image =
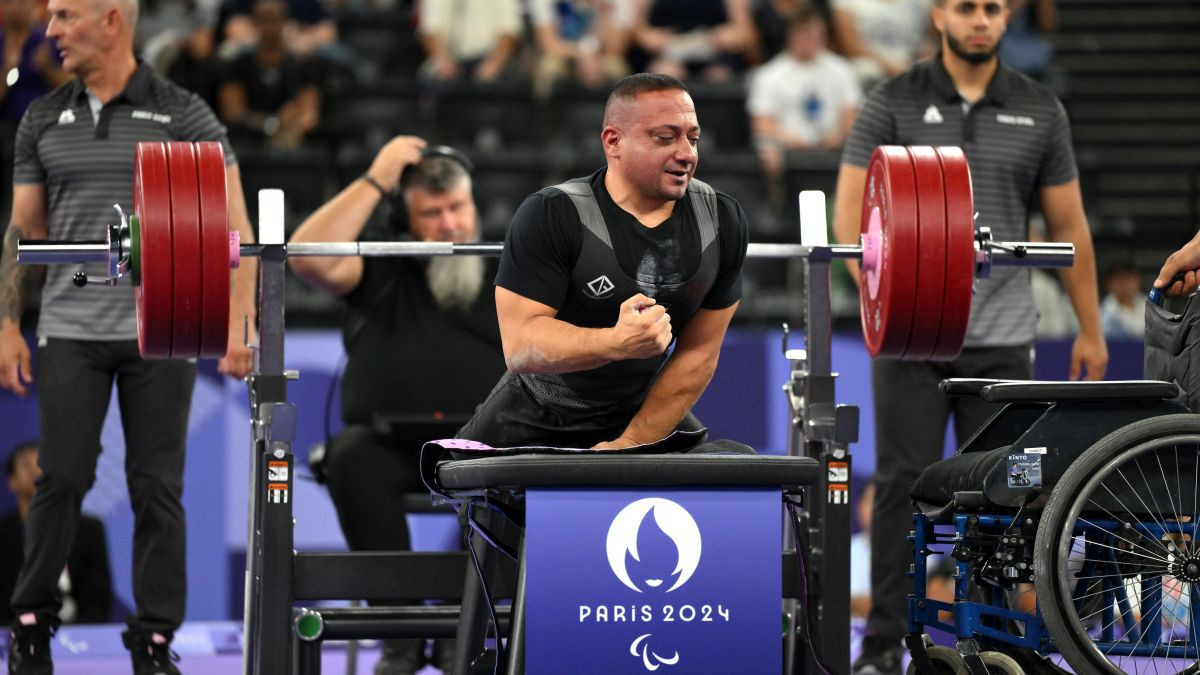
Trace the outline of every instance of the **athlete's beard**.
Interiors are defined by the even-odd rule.
[[[995,47],[986,51],[968,51],[961,42],[951,35],[947,34],[947,42],[951,51],[966,62],[973,65],[981,65],[987,63],[995,57],[996,51]]]
[[[469,308],[477,298],[482,288],[485,266],[482,257],[468,255],[466,256],[436,256],[431,259],[426,271],[426,277],[432,294],[438,306],[444,309],[460,308],[465,309]]]

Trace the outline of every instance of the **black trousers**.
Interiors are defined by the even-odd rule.
[[[101,447],[99,438],[115,380],[126,445],[125,472],[134,518],[133,589],[136,609],[129,621],[131,631],[173,632],[182,622],[186,606],[186,577],[185,518],[181,501],[188,416],[196,375],[196,364],[183,361],[145,361],[139,357],[136,341],[85,341],[50,339],[40,345],[37,381],[41,432],[39,462],[42,471],[26,522],[25,560],[12,599],[14,614],[36,613],[40,622],[56,623],[61,600],[57,585],[76,533],[83,497],[93,484]]]
[[[429,494],[419,474],[419,446],[415,444],[397,444],[388,434],[380,433],[365,425],[353,425],[345,428],[333,438],[327,451],[326,468],[328,486],[344,536],[350,549],[358,551],[394,551],[411,549],[410,535],[405,517],[404,495],[411,493]]]
[[[952,362],[913,362],[878,360],[872,362],[872,382],[876,430],[875,494],[870,538],[871,560],[871,603],[867,628],[867,634],[897,640],[906,632],[907,598],[913,587],[907,572],[913,554],[911,544],[905,539],[913,527],[913,507],[910,495],[912,485],[927,466],[942,459],[947,418],[953,416],[956,439],[960,446],[1001,407],[975,398],[947,398],[937,387],[942,379],[960,377],[1028,380],[1032,377],[1032,359],[1030,346],[966,349]]]

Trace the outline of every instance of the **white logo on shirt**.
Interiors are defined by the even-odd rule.
[[[931,104],[925,111],[923,119],[924,123],[929,124],[940,124],[944,122],[944,119],[939,110],[936,106]]]
[[[60,114],[57,124],[61,125],[74,123],[76,121],[76,117],[71,109],[65,109]]]
[[[1035,127],[1035,122],[1032,117],[999,113],[996,118],[997,122],[1003,124],[1030,127]]]
[[[599,299],[605,297],[613,291],[615,286],[606,275],[602,275],[587,283],[587,287],[590,292],[592,297]]]
[[[144,120],[148,120],[164,124],[170,124],[172,117],[169,115],[140,110],[134,110],[131,114],[131,119]]]

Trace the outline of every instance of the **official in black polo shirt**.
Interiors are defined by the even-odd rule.
[[[115,380],[126,442],[125,463],[134,520],[133,587],[136,607],[124,637],[137,672],[175,673],[168,644],[184,616],[186,597],[185,521],[181,498],[187,421],[196,370],[194,361],[143,361],[138,354],[133,291],[131,285],[73,287],[70,276],[78,269],[63,265],[46,269],[38,331],[39,361],[37,384],[42,443],[39,461],[42,471],[28,517],[25,562],[11,602],[15,616],[8,668],[10,673],[50,672],[49,638],[57,625],[57,583],[77,527],[82,499],[94,482],[101,428]],[[32,377],[29,349],[19,330],[25,294],[44,270],[16,265],[16,239],[101,240],[116,203],[132,213],[132,179],[137,141],[220,141],[226,145],[229,219],[245,241],[252,241],[236,164],[222,128],[206,105],[196,96],[156,77],[148,66],[134,60],[133,39],[138,10],[136,0],[50,0],[47,35],[57,42],[64,68],[76,78],[32,104],[20,123],[15,148],[13,210],[0,261],[0,386],[23,396]],[[253,290],[256,265],[244,265],[234,276],[228,351],[218,368],[239,379],[249,371],[253,357],[240,338],[245,315],[254,320]]]
[[[869,155],[880,144],[961,146],[970,164],[978,226],[990,227],[997,240],[1027,240],[1030,203],[1039,196],[1051,239],[1075,244],[1075,265],[1061,274],[1082,328],[1071,353],[1070,378],[1102,379],[1109,358],[1100,327],[1093,247],[1081,197],[1066,111],[1049,89],[1002,65],[994,55],[1010,12],[1004,0],[937,0],[931,13],[941,35],[942,47],[938,56],[879,86],[870,94],[845,146],[837,187],[835,233],[840,242],[858,242],[860,213]],[[964,350],[958,359],[944,364],[875,360],[872,373],[876,426],[876,467],[871,576],[872,600],[862,657],[855,663],[855,674],[900,673],[900,639],[905,630],[906,596],[910,586],[905,573],[911,560],[904,541],[913,521],[908,489],[926,466],[941,458],[946,422],[952,413],[960,444],[995,411],[976,399],[947,400],[936,387],[941,379],[952,377],[1029,379],[1032,373],[1031,350],[1037,316],[1026,268],[993,268],[990,278],[977,281]]]

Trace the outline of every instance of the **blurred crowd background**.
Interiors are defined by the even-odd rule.
[[[841,145],[864,95],[874,84],[933,54],[937,43],[929,18],[929,0],[142,0],[137,50],[155,69],[206,99],[231,131],[252,215],[258,188],[284,188],[289,229],[364,170],[377,148],[393,134],[406,133],[457,147],[472,157],[484,240],[502,240],[509,218],[525,196],[547,185],[593,171],[603,163],[599,135],[604,97],[614,79],[643,69],[673,74],[689,83],[703,130],[697,176],[739,199],[751,218],[752,241],[798,241],[797,193],[800,189],[823,189],[832,197]],[[1106,302],[1105,328],[1117,336],[1140,330],[1140,294],[1167,254],[1196,232],[1200,204],[1200,4],[1185,0],[1008,0],[1013,14],[1000,52],[1003,62],[1051,86],[1068,108]],[[28,101],[65,80],[44,30],[45,0],[0,0],[4,64],[0,95],[0,213],[8,215],[13,135]],[[747,294],[736,319],[741,324],[795,320],[802,311],[799,262],[754,260],[746,267]],[[288,290],[290,325],[338,325],[342,308],[336,299],[296,282]],[[1053,275],[1036,273],[1045,337],[1071,335],[1070,312]],[[843,277],[835,294],[835,313],[846,325],[857,321],[857,294]]]

